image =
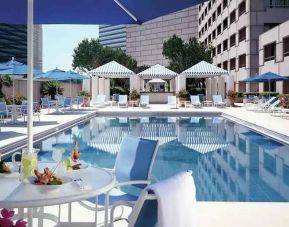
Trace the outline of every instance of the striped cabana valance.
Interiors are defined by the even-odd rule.
[[[144,79],[152,79],[156,78],[167,79],[171,79],[177,76],[177,73],[173,72],[172,70],[168,69],[165,67],[159,64],[157,64],[143,71],[138,74],[139,76],[140,77]]]
[[[187,78],[209,78],[219,76],[228,75],[228,71],[225,70],[216,66],[205,61],[202,61],[197,64],[182,72],[181,75],[186,75]]]
[[[103,77],[108,78],[129,78],[132,74],[133,76],[134,72],[122,65],[115,61],[111,61],[111,62],[105,64],[101,66],[90,71],[90,75],[93,76]]]

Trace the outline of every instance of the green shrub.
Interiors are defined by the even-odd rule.
[[[236,92],[236,97],[240,98],[243,97],[244,97],[244,93],[242,92]]]
[[[115,86],[116,87],[112,87],[111,86],[110,91],[111,96],[113,94],[117,94],[124,95],[129,93],[128,90],[125,89],[121,87]]]
[[[139,94],[136,89],[132,89],[132,90],[129,95],[130,99],[134,100],[139,98],[140,95]]]
[[[189,90],[189,94],[192,95],[204,94],[205,96],[206,90],[205,88],[190,88]]]
[[[187,98],[189,96],[189,92],[185,89],[181,89],[177,94],[177,97],[182,98]]]
[[[17,105],[21,105],[21,104],[23,100],[27,100],[27,98],[23,96],[15,96],[14,99],[15,104]],[[7,105],[12,105],[13,103],[13,97],[6,97],[5,100]]]
[[[246,92],[242,94],[247,95],[263,96],[265,97],[272,96],[270,97],[274,96],[278,96],[280,94],[277,92],[269,92],[271,93],[267,92]]]
[[[86,91],[82,90],[81,92],[80,90],[79,96],[89,96],[89,93]]]

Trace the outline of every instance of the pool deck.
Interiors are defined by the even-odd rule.
[[[200,109],[186,108],[170,109],[165,105],[151,105],[150,109],[143,109],[136,107],[125,108],[121,109],[115,106],[103,108],[97,110],[92,108],[84,111],[69,112],[65,114],[45,114],[41,115],[41,122],[35,121],[33,134],[35,139],[39,139],[44,136],[48,136],[58,131],[69,127],[96,115],[117,115],[121,116],[138,115],[143,115],[152,116],[157,113],[162,116],[171,115],[181,115],[216,114],[220,114],[232,120],[250,127],[257,131],[275,138],[288,143],[289,140],[285,141],[289,136],[289,120],[277,117],[273,117],[267,113],[258,113],[247,111],[243,108],[230,108],[220,109],[212,107],[207,107]],[[262,203],[252,202],[248,203],[230,202],[197,202],[197,219],[198,227],[229,227],[233,226],[238,227],[248,226],[277,227],[285,227],[289,226],[289,217],[288,213],[289,207],[289,203]],[[15,146],[26,145],[26,122],[13,125],[7,124],[1,124],[2,131],[0,133],[0,153]],[[76,205],[77,218],[88,221],[90,216],[95,217],[87,211],[81,211],[81,208]],[[57,207],[47,207],[52,213],[57,211]],[[126,226],[125,222],[119,222],[114,226]],[[45,226],[52,226],[51,223]]]

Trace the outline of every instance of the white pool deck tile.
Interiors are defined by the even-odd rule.
[[[247,203],[235,202],[197,202],[197,218],[196,222],[198,227],[235,227],[252,226],[256,227],[260,226],[265,227],[289,227],[289,217],[288,213],[289,207],[289,203],[265,203],[251,202]],[[228,115],[269,130],[273,131],[289,137],[289,120],[271,116],[269,113],[257,113],[248,111],[243,108],[230,108],[220,109],[212,107],[207,107],[200,109],[189,108],[169,109],[167,105],[152,105],[147,109],[143,109],[138,107],[122,108],[121,109],[115,106],[98,109],[96,113],[104,115],[108,113],[116,115],[121,112],[127,114],[155,113],[157,112],[165,116],[166,113],[173,114],[177,114],[188,113],[192,115],[202,113],[223,113]],[[55,127],[58,125],[70,122],[96,111],[92,109],[89,111],[57,115],[51,114],[43,114],[41,117],[41,123],[36,123],[33,130],[34,135]],[[26,126],[24,122],[19,125],[15,125],[1,124],[2,128],[0,135],[0,148],[8,144],[13,143],[26,138]],[[93,221],[94,215],[93,211],[83,210],[77,203],[73,205],[75,217],[77,222]],[[58,207],[53,206],[45,208],[48,213],[58,213]],[[43,226],[47,227],[54,226],[54,222],[45,221]],[[120,221],[115,224],[116,227],[121,226],[127,226],[125,221]],[[66,214],[65,206],[63,206],[63,214]],[[76,226],[87,226],[80,223]],[[103,218],[100,212],[100,220]],[[125,213],[129,213],[128,209]]]

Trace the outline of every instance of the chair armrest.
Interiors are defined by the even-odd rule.
[[[119,187],[131,185],[134,185],[147,184],[147,185],[150,184],[150,181],[142,180],[137,180],[135,181],[119,182],[118,182],[113,186],[115,187]]]

